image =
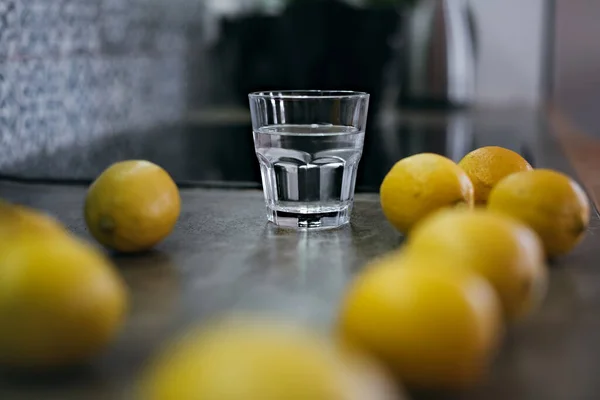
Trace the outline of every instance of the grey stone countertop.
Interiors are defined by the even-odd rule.
[[[182,194],[183,206],[180,220],[172,235],[150,253],[138,256],[114,256],[115,261],[132,290],[132,310],[127,324],[118,341],[105,353],[85,367],[53,377],[19,378],[0,376],[0,399],[123,399],[140,370],[165,340],[188,325],[231,311],[260,311],[282,316],[325,330],[333,324],[340,296],[349,279],[370,259],[398,246],[402,238],[385,222],[376,194],[358,194],[351,224],[336,230],[309,232],[282,230],[266,223],[262,194],[255,190],[183,189]],[[552,265],[549,295],[542,308],[528,321],[511,329],[488,382],[479,388],[451,398],[497,400],[563,400],[596,399],[600,394],[600,272],[597,267],[600,260],[598,241],[599,221],[595,213],[587,237],[575,251]],[[89,238],[81,215],[85,187],[74,186],[18,184],[0,181],[0,197],[39,208],[54,214],[78,235]]]

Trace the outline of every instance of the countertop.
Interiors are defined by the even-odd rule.
[[[105,353],[85,367],[49,377],[0,377],[0,399],[124,399],[138,372],[165,341],[189,325],[232,311],[260,311],[290,318],[326,331],[333,323],[340,297],[349,279],[370,259],[398,247],[403,240],[384,219],[376,193],[357,193],[351,224],[337,230],[310,232],[284,231],[266,223],[262,193],[248,184],[232,189],[191,188],[186,183],[181,192],[183,201],[181,217],[173,233],[151,253],[138,256],[115,256],[114,260],[131,288],[133,305],[128,322],[118,341]],[[594,209],[591,225],[584,241],[572,253],[552,262],[549,294],[542,308],[527,321],[510,329],[502,351],[496,361],[490,379],[475,390],[451,397],[470,400],[594,400],[600,395],[600,382],[597,378],[600,370],[600,272],[599,219]],[[403,154],[431,149],[458,158],[475,145],[497,144],[519,150],[537,167],[549,167],[564,171],[582,181],[593,199],[597,199],[594,183],[589,180],[598,163],[592,164],[591,142],[583,133],[573,134],[564,123],[527,113],[481,114],[474,116],[412,116],[397,125],[395,120],[383,121],[378,138],[387,138],[366,152],[365,156],[381,160],[364,166],[363,182],[377,182],[381,169]],[[37,162],[16,166],[11,179],[0,179],[0,197],[47,211],[55,215],[75,233],[89,239],[82,216],[82,208],[86,185],[78,183],[113,159],[150,154],[133,145],[115,155],[101,156],[101,152],[88,148],[97,158],[71,153],[68,160],[40,156]],[[172,159],[177,147],[186,148],[186,144],[173,141],[161,157],[174,168],[181,166],[174,175],[181,182],[202,173],[196,169],[200,164],[185,164],[193,158],[195,148],[189,149],[186,161]],[[160,149],[163,136],[146,139],[145,149]],[[41,184],[40,179],[49,176],[57,183],[62,179],[70,184]],[[81,176],[75,176],[72,166],[83,163],[76,171],[84,171]],[[440,399],[449,396],[433,396],[425,398]]]
[[[183,189],[182,193],[183,207],[180,220],[173,234],[148,255],[113,258],[133,291],[133,306],[129,320],[117,343],[108,352],[76,372],[40,379],[5,379],[0,382],[0,399],[123,399],[140,369],[165,340],[186,326],[229,311],[260,311],[293,319],[326,331],[333,323],[340,296],[349,279],[368,260],[398,246],[402,239],[384,220],[376,194],[358,194],[351,224],[335,231],[299,232],[279,229],[265,222],[262,194],[256,190]],[[511,400],[531,399],[560,400],[594,399],[600,391],[600,382],[597,377],[600,366],[600,271],[597,267],[600,254],[597,238],[600,223],[595,213],[587,237],[572,254],[557,261],[552,267],[549,295],[541,310],[525,323],[511,330],[489,381],[476,390],[460,395],[460,399]],[[0,189],[2,197],[46,210],[55,215],[77,234],[89,238],[81,213],[85,187],[20,184],[1,182]]]

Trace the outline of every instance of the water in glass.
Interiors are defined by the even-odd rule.
[[[284,125],[265,126],[254,131],[255,146],[260,165],[268,216],[269,220],[279,225],[313,228],[341,225],[349,221],[353,200],[355,180],[364,140],[364,132],[352,127],[326,124],[298,125]]]

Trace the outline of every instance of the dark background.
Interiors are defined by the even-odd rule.
[[[212,20],[217,36],[210,37],[202,9],[192,8],[190,0],[179,0],[167,7],[156,1],[116,0],[89,1],[0,0],[0,175],[9,178],[27,180],[89,181],[115,160],[145,158],[163,165],[183,185],[259,186],[258,168],[252,146],[246,96],[249,91],[278,88],[367,90],[372,96],[363,158],[359,171],[358,190],[376,191],[385,172],[398,159],[415,152],[434,151],[456,159],[483,143],[503,145],[525,154],[533,163],[530,138],[520,136],[512,126],[525,122],[536,129],[540,112],[548,103],[560,108],[583,129],[600,134],[596,108],[600,101],[600,53],[598,46],[600,3],[586,0],[550,0],[546,7],[542,66],[544,79],[543,100],[538,109],[509,106],[494,114],[476,107],[453,107],[449,104],[427,103],[411,104],[396,85],[403,71],[388,68],[393,60],[407,56],[403,52],[401,30],[404,7],[381,2],[376,6],[357,8],[334,1],[295,1],[282,11],[272,14],[250,10]],[[480,132],[478,125],[491,118],[496,133],[491,136]]]

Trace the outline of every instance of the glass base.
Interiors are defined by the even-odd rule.
[[[330,229],[340,227],[350,222],[351,206],[346,206],[338,210],[316,213],[300,213],[278,210],[267,206],[267,217],[270,222],[278,226],[299,229]]]

